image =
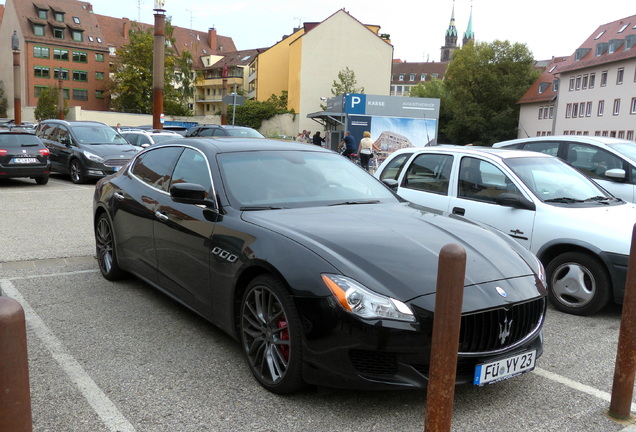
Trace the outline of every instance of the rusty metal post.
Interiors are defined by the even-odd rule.
[[[58,81],[58,117],[60,120],[64,120],[65,116],[64,111],[64,101],[63,84],[63,80],[61,77],[61,67],[60,70],[60,78]]]
[[[153,54],[153,129],[162,129],[163,125],[161,121],[161,114],[163,114],[164,104],[164,77],[165,61],[164,57],[165,49],[165,11],[162,7],[161,2],[155,1],[155,14]]]
[[[466,250],[458,244],[448,244],[441,249],[439,258],[435,310],[433,324],[432,344],[426,405],[425,426],[425,432],[442,432],[451,430],[455,383],[463,298],[466,260]]]
[[[30,394],[27,350],[26,329],[24,311],[18,302],[8,297],[0,296],[0,431],[23,432],[32,432],[32,420]]]
[[[613,383],[610,405],[608,413],[610,417],[622,420],[630,418],[631,407],[636,369],[636,224],[632,233],[632,239],[623,304]]]
[[[21,108],[21,87],[20,54],[20,50],[13,50],[13,71],[14,93],[14,125],[22,125]]]

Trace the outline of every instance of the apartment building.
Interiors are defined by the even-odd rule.
[[[448,62],[423,62],[419,63],[403,62],[398,60],[393,62],[391,80],[390,95],[395,96],[409,96],[411,89],[415,87],[419,84],[424,84],[434,79],[443,79]]]
[[[542,75],[520,99],[521,108],[518,137],[553,135],[557,134],[605,136],[624,138],[634,140],[636,127],[636,14],[599,26],[568,58],[554,58]]]

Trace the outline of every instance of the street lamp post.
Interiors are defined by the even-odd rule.
[[[164,69],[165,33],[165,0],[155,0],[154,5],[155,15],[153,57],[153,129],[163,129],[162,118],[164,104]]]
[[[11,40],[11,44],[13,52],[13,71],[14,93],[14,124],[19,126],[22,122],[21,113],[21,84],[20,61],[19,38],[16,31],[14,30]]]

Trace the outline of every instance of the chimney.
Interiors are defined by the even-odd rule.
[[[217,33],[215,28],[209,28],[208,33],[210,47],[215,53],[218,49]]]
[[[129,19],[127,18],[123,18],[123,33],[124,39],[128,40],[129,38]]]

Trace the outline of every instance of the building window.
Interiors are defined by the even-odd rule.
[[[68,88],[63,88],[62,94],[63,92],[63,97],[65,100],[69,100],[70,98],[70,89]]]
[[[569,91],[574,91],[575,85],[574,86],[575,80],[575,78],[573,77],[570,78]]]
[[[416,74],[412,73],[411,72],[409,79],[411,81],[415,81],[415,78]]]
[[[583,102],[581,102],[579,106],[579,117],[584,117],[585,115],[585,103]]]
[[[552,119],[553,117],[554,111],[554,107],[553,105],[549,107],[549,118]]]
[[[81,31],[72,30],[72,37],[74,41],[81,42],[83,41],[83,32]]]
[[[72,92],[72,97],[74,100],[87,101],[88,99],[88,90],[82,89],[73,89]]]
[[[587,74],[583,76],[582,83],[582,89],[584,89],[584,90],[588,88],[588,76]]]
[[[95,60],[99,62],[104,62],[104,54],[102,53],[95,53]]]
[[[636,114],[636,97],[634,98],[632,98],[631,105],[630,115],[631,114]]]
[[[608,71],[604,71],[602,72],[601,73],[601,84],[600,82],[601,87],[605,87],[607,85],[607,81]]]
[[[578,103],[574,103],[572,109],[572,118],[574,118],[578,117],[578,110],[579,106]]]
[[[598,105],[597,116],[601,117],[602,116],[604,115],[604,100],[599,100]]]
[[[80,24],[80,18],[75,16],[73,18],[73,22],[76,24]]]
[[[634,140],[634,131],[632,130],[628,131],[627,130],[626,139],[630,140]]]
[[[40,97],[43,90],[47,88],[47,86],[41,86],[38,85],[34,86],[34,95],[37,99],[38,98]]]
[[[542,119],[543,118],[543,114],[544,108],[542,107],[539,108],[538,119]]]
[[[87,57],[88,57],[86,52],[77,51],[73,51],[72,55],[73,57],[73,61],[75,62],[86,63],[88,62]]]
[[[583,77],[580,76],[576,77],[576,89],[577,91],[581,89],[581,84],[582,78]]]
[[[68,50],[60,49],[54,49],[54,54],[53,58],[56,60],[63,60],[68,61],[69,59],[69,52]]]
[[[54,38],[60,39],[64,39],[64,29],[62,28],[54,28],[53,30],[53,34]]]
[[[589,76],[589,87],[590,89],[594,88],[595,82],[595,73],[591,73]]]
[[[104,90],[95,90],[95,98],[98,99],[103,99],[104,97]]]
[[[398,80],[401,81],[405,80],[404,79],[404,74],[399,74]]]
[[[84,82],[88,80],[88,72],[86,71],[77,70],[73,70],[73,80],[76,81],[82,81]]]
[[[47,60],[50,56],[50,50],[48,47],[34,46],[33,55],[34,57],[39,58],[47,58]]]
[[[34,69],[34,76],[40,78],[50,78],[50,68],[48,67],[35,66]]]
[[[427,77],[427,74],[426,73],[422,73],[420,77],[421,82],[422,81],[425,81]]]
[[[566,109],[566,118],[570,118],[572,113],[572,104],[567,104]]]
[[[104,78],[104,72],[95,71],[95,79],[98,80],[103,80]]]
[[[69,73],[68,69],[66,69],[54,68],[54,79],[58,79],[67,80],[69,79]]]
[[[587,102],[586,106],[585,115],[587,117],[591,117],[592,113],[592,102]]]
[[[431,77],[434,78],[438,78],[439,76],[439,74],[438,73],[435,73],[431,74]]]
[[[47,14],[47,10],[45,9],[38,9],[38,18],[45,20],[49,19],[48,18]]]
[[[613,109],[613,115],[619,115],[620,111],[620,99],[616,99],[614,100]]]
[[[115,54],[116,56],[116,47],[112,46],[109,46],[109,54],[114,56]],[[99,39],[98,37],[98,41],[99,43]]]
[[[623,139],[625,138],[625,131],[619,131],[618,134],[618,138]]]
[[[33,25],[33,32],[35,36],[44,36],[44,25],[34,24]]]
[[[616,84],[619,85],[623,84],[624,72],[624,68],[619,68],[617,72],[617,79]]]
[[[55,20],[59,22],[64,22],[64,13],[59,12],[55,12],[54,14],[55,16]]]

